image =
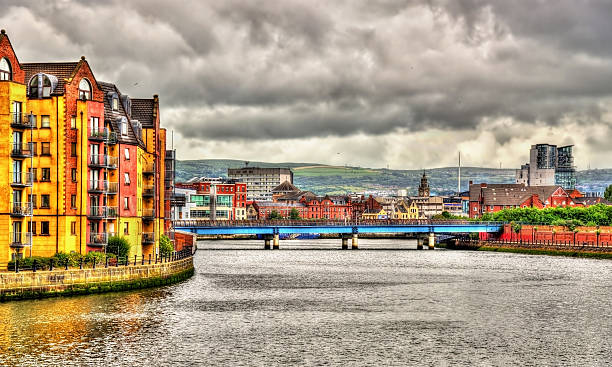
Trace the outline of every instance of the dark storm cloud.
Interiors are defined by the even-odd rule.
[[[486,129],[488,120],[505,119],[523,124],[537,123],[556,127],[575,120],[587,125],[599,122],[609,109],[612,80],[612,3],[605,1],[488,1],[478,0],[292,1],[142,1],[4,1],[6,9],[15,13],[27,10],[68,54],[58,55],[73,60],[86,53],[99,79],[116,80],[124,92],[136,95],[160,93],[164,109],[164,123],[186,136],[217,140],[274,139],[386,134],[401,131]],[[11,34],[14,40],[30,39],[33,46],[40,33]],[[498,131],[495,135],[501,145],[510,142],[510,134]]]

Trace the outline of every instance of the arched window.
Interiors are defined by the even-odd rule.
[[[83,100],[87,100],[91,99],[91,85],[87,79],[85,78],[84,78],[80,81],[79,86],[79,99]]]
[[[40,73],[33,76],[30,81],[29,86],[29,98],[45,98],[50,97],[54,89],[57,84],[57,79],[55,76],[47,74]]]
[[[7,58],[3,58],[1,59],[0,60],[0,80],[4,81],[7,80],[12,80],[12,72],[10,63]]]

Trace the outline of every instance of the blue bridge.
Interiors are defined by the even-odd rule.
[[[502,230],[503,223],[497,222],[404,220],[355,221],[351,222],[341,221],[290,221],[286,220],[254,221],[195,221],[191,220],[174,222],[174,229],[186,231],[200,235],[255,235],[262,236],[265,241],[264,249],[270,248],[270,241],[274,241],[272,248],[279,248],[280,235],[303,234],[338,234],[342,241],[342,249],[348,248],[348,240],[352,239],[352,249],[358,248],[358,234],[376,234],[393,233],[414,234],[417,238],[427,235],[429,248],[434,248],[436,234],[450,235],[476,233],[495,233]],[[422,247],[420,241],[418,246]]]

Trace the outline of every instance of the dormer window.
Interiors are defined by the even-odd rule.
[[[49,98],[54,89],[57,84],[57,79],[55,76],[42,73],[40,73],[35,75],[31,78],[28,86],[29,96],[31,98]]]
[[[127,136],[128,134],[128,132],[127,119],[123,118],[121,118],[119,122],[119,129],[122,136]]]
[[[117,97],[113,97],[112,100],[112,110],[114,111],[118,111],[119,99]]]
[[[89,82],[86,78],[82,78],[79,84],[79,99],[83,100],[87,100],[91,99],[91,92],[92,88],[90,83]]]
[[[4,58],[0,59],[0,81],[8,81],[12,80],[12,72],[10,63],[7,58]]]

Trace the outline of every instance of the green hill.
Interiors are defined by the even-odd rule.
[[[249,166],[266,167],[283,167],[292,168],[294,173],[294,183],[302,189],[319,193],[340,194],[352,192],[377,191],[384,191],[402,189],[407,189],[409,194],[415,194],[419,184],[423,171],[419,170],[395,170],[342,166],[334,166],[312,163],[301,163],[287,162],[283,163],[249,162]],[[226,177],[228,168],[235,168],[244,167],[245,161],[233,160],[209,159],[211,160],[195,160],[177,161],[177,181],[184,181],[195,176]],[[474,167],[462,167],[462,189],[467,191],[468,181],[495,183],[512,183],[514,179],[515,169],[501,169]],[[439,194],[446,194],[455,193],[457,186],[457,167],[445,167],[426,170],[432,193]],[[612,169],[578,171],[577,178],[579,183],[578,188],[583,191],[592,191],[602,192],[608,184],[612,184]]]

